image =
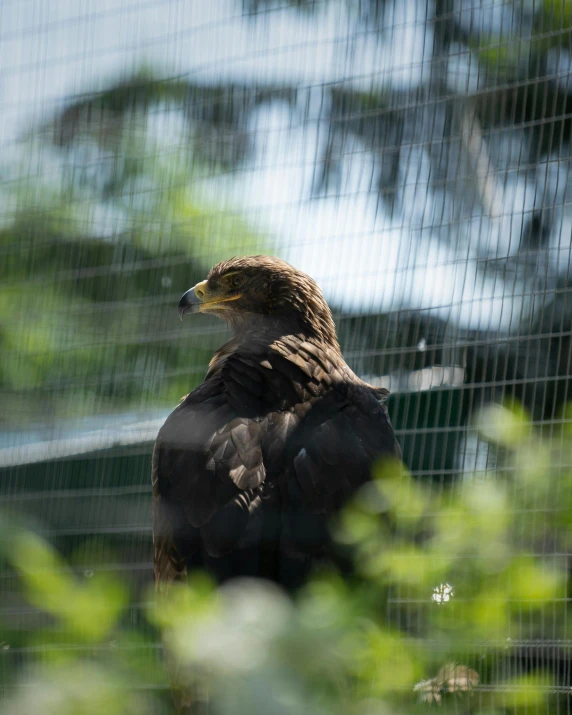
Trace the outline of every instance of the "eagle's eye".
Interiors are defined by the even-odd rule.
[[[230,285],[232,289],[236,289],[240,288],[243,284],[244,282],[244,278],[243,276],[239,274],[235,274],[235,275],[230,276]]]

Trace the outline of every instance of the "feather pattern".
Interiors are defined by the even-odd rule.
[[[226,303],[225,317],[235,332],[234,337],[213,356],[205,381],[188,395],[167,419],[158,436],[153,457],[153,522],[155,553],[155,577],[160,591],[196,567],[208,570],[219,582],[240,575],[253,575],[272,579],[291,589],[302,583],[312,562],[328,549],[327,521],[370,476],[371,464],[380,457],[399,457],[399,451],[384,402],[387,392],[366,384],[353,373],[342,358],[328,306],[313,281],[281,261],[264,257],[233,260],[213,269],[208,280],[220,294],[226,271],[244,271],[246,298]]]

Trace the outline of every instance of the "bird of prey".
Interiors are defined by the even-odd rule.
[[[385,404],[388,391],[365,383],[354,374],[342,357],[331,312],[317,284],[308,276],[280,259],[264,256],[237,257],[214,266],[205,279],[186,292],[179,303],[180,315],[199,312],[215,315],[228,322],[233,337],[213,355],[204,382],[182,400],[159,431],[153,455],[153,517],[155,578],[159,593],[194,570],[204,570],[220,583],[234,577],[249,576],[269,579],[292,591],[303,583],[312,565],[327,555],[329,544],[327,521],[370,477],[371,464],[380,457],[401,457]]]

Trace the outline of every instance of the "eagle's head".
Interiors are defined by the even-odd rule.
[[[181,319],[186,312],[197,312],[213,314],[227,321],[236,334],[263,325],[271,325],[286,332],[298,332],[337,345],[334,322],[328,305],[314,280],[281,259],[262,255],[233,258],[218,264],[212,268],[207,277],[184,294],[179,303],[179,312]]]

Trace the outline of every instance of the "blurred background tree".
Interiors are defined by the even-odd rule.
[[[7,421],[82,414],[171,403],[195,385],[213,343],[210,325],[184,348],[169,308],[183,288],[202,276],[216,260],[237,252],[277,252],[291,258],[289,243],[248,227],[244,213],[220,201],[227,187],[256,169],[264,141],[264,112],[285,111],[305,132],[317,125],[311,195],[317,200],[334,199],[364,183],[351,178],[362,164],[370,174],[363,189],[375,197],[388,225],[399,227],[405,265],[379,265],[378,271],[396,272],[395,299],[388,309],[349,309],[338,300],[341,339],[359,373],[376,377],[391,375],[398,392],[403,381],[397,375],[436,365],[462,367],[471,390],[451,396],[460,427],[466,426],[473,406],[509,392],[529,408],[537,420],[559,418],[568,392],[561,388],[571,369],[570,327],[568,157],[571,129],[568,86],[561,76],[568,60],[571,15],[566,2],[492,3],[489,13],[478,5],[446,0],[427,5],[410,0],[405,4],[415,18],[409,33],[424,40],[421,70],[408,80],[391,64],[376,76],[308,87],[299,82],[263,82],[257,74],[237,81],[231,76],[209,81],[177,76],[168,79],[148,68],[66,103],[47,124],[34,128],[14,165],[5,168],[4,270],[11,277],[2,297],[2,397],[12,406]],[[336,12],[349,44],[360,39],[395,48],[405,10],[384,1],[274,4],[273,0],[244,1],[245,21],[255,27],[275,11],[290,12],[318,29]],[[464,285],[442,301],[424,285],[423,273],[440,272],[438,255],[457,267],[449,282]],[[458,439],[442,470],[453,471],[463,439]],[[397,406],[398,427],[411,428],[404,413],[417,410]],[[306,185],[298,186],[299,201],[305,200]],[[37,315],[40,280],[43,310]],[[43,397],[40,407],[33,398],[39,388]],[[423,200],[416,198],[421,185],[427,190]]]
[[[89,120],[61,127],[68,139],[54,142],[46,130],[35,130],[18,152],[14,165],[4,166],[4,172],[13,178],[4,184],[4,205],[9,207],[0,234],[0,246],[4,253],[0,294],[0,343],[4,357],[0,369],[0,388],[4,409],[1,419],[7,427],[119,409],[144,409],[159,404],[175,403],[195,385],[221,334],[211,338],[212,327],[203,328],[201,345],[183,345],[175,307],[182,288],[203,278],[210,268],[204,254],[230,258],[237,242],[249,253],[272,247],[254,234],[237,212],[199,196],[193,187],[196,172],[206,171],[186,135],[173,129],[181,108],[176,102],[181,88],[165,86],[143,75],[136,80],[152,88],[138,107],[136,89],[129,84],[113,89],[101,98],[99,110],[88,108]],[[163,139],[165,124],[169,125],[169,143]],[[153,116],[162,105],[161,115]]]

